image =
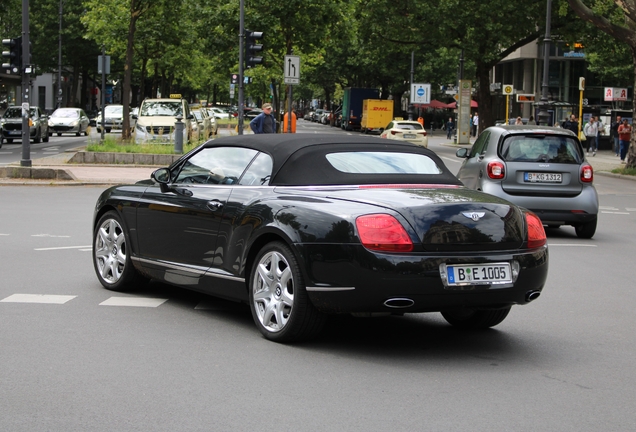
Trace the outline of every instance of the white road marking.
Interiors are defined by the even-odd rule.
[[[636,211],[636,208],[626,208],[625,210],[629,212],[632,212]]]
[[[619,210],[619,208],[613,207],[603,206],[599,206],[599,209],[604,210]]]
[[[618,214],[627,215],[631,214],[629,212],[613,211],[601,211],[601,213],[606,214]]]
[[[547,244],[551,247],[555,246],[574,247],[597,247],[597,245],[585,244],[555,244],[549,243]]]
[[[169,299],[150,298],[138,297],[112,297],[99,304],[105,306],[116,306],[139,307],[158,307]]]
[[[31,294],[14,294],[4,299],[0,300],[0,302],[15,303],[28,303],[51,304],[64,304],[77,296],[65,295],[53,295]]]
[[[8,236],[11,234],[0,233],[0,236]]]
[[[59,235],[43,234],[36,234],[31,236],[36,237],[42,237],[59,238],[70,238],[70,236]]]
[[[61,247],[41,248],[36,248],[33,250],[40,251],[56,250],[71,249],[78,249],[91,248],[90,244],[89,246],[83,245],[85,246],[75,246]]]

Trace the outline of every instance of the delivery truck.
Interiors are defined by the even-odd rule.
[[[361,124],[361,132],[365,134],[372,132],[376,132],[380,133],[393,119],[393,112],[394,100],[366,99],[363,102],[363,106]]]
[[[379,89],[357,88],[345,88],[344,91],[342,113],[341,128],[345,130],[359,130],[361,126],[361,121],[363,104],[363,100],[368,99],[379,99]]]

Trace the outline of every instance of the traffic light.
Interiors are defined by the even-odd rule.
[[[14,39],[3,39],[2,44],[10,49],[7,51],[2,51],[2,57],[7,60],[2,65],[2,69],[7,69],[11,71],[11,73],[20,73],[22,66],[22,37]]]
[[[263,38],[263,32],[254,32],[246,29],[245,34],[245,67],[250,68],[263,63],[263,57],[258,55],[263,49],[263,45],[256,42]]]

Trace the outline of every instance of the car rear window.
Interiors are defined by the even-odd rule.
[[[326,154],[327,161],[337,170],[345,173],[358,174],[440,174],[443,172],[432,159],[427,156],[423,155],[408,153],[378,152],[339,152]]]
[[[582,154],[579,150],[579,145],[574,137],[543,135],[519,135],[507,137],[503,142],[500,149],[501,156],[505,161],[514,162],[544,162],[578,164],[582,163],[583,158]]]
[[[397,123],[395,127],[399,129],[410,130],[422,130],[423,126],[419,123]]]

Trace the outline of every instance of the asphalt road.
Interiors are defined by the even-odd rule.
[[[86,145],[89,137],[83,136],[77,137],[74,135],[66,134],[59,137],[56,135],[51,136],[48,143],[41,142],[36,144],[31,141],[29,145],[29,159],[33,160],[58,154],[76,148]],[[21,140],[15,140],[10,144],[5,141],[0,149],[0,167],[11,163],[20,162],[23,158],[23,148]]]
[[[634,338],[636,299],[631,265],[636,254],[636,194],[631,181],[597,176],[602,209],[597,233],[592,240],[579,240],[571,227],[548,231],[550,274],[542,296],[530,305],[513,308],[507,319],[493,330],[462,332],[448,326],[438,313],[376,319],[341,317],[334,319],[321,337],[310,343],[288,346],[267,342],[254,327],[248,307],[154,283],[134,294],[121,294],[103,289],[94,275],[91,258],[91,218],[95,201],[103,187],[0,186],[0,407],[0,430],[15,431],[195,431],[224,430],[337,431],[624,431],[636,429],[636,375]],[[431,145],[455,171],[451,147]],[[317,130],[326,126],[306,125]]]

